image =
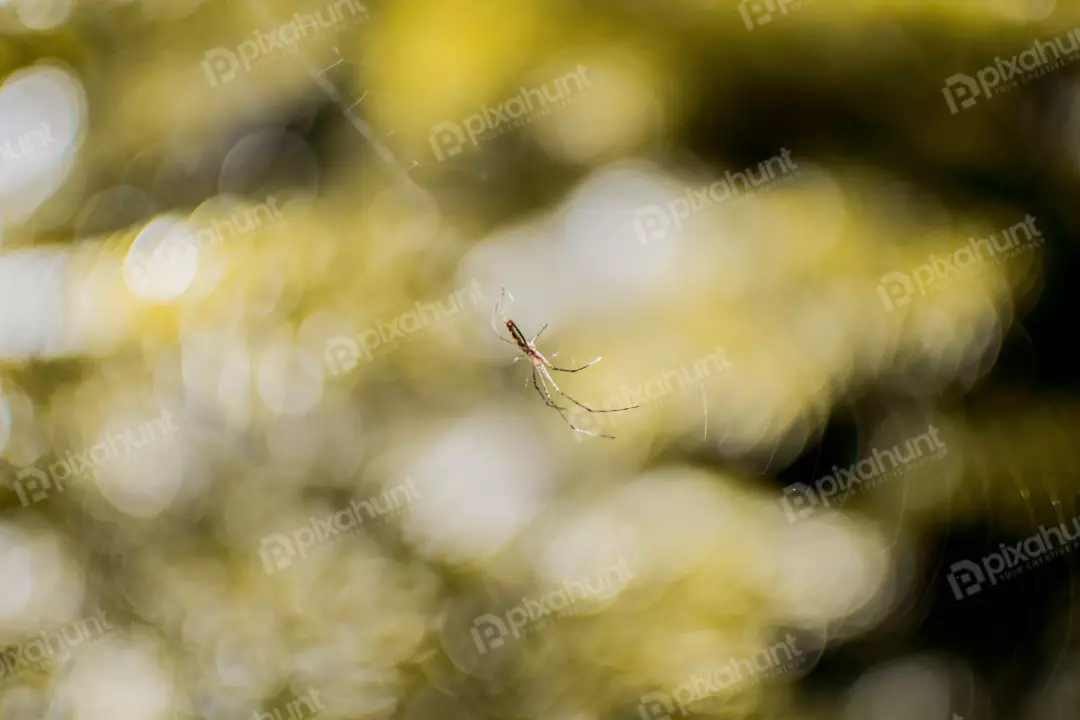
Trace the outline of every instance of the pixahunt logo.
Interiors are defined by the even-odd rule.
[[[278,199],[270,195],[265,202],[238,210],[228,215],[215,217],[212,221],[200,222],[195,234],[195,244],[200,250],[222,245],[227,239],[238,240],[252,233],[258,229],[270,226],[284,219],[284,214],[278,206]]]
[[[321,712],[327,709],[320,699],[317,691],[310,687],[308,693],[288,702],[285,707],[288,713],[287,717],[279,707],[273,708],[268,712],[253,711],[253,720],[302,720],[306,717],[314,718]]]
[[[948,449],[938,436],[938,429],[931,424],[927,432],[905,442],[903,452],[898,444],[887,450],[873,449],[872,455],[855,462],[846,469],[833,466],[833,472],[814,481],[813,487],[800,483],[795,483],[785,488],[781,503],[789,522],[794,523],[810,515],[819,507],[833,508],[840,506],[856,493],[878,485],[928,461],[945,457]],[[919,443],[925,439],[925,452]],[[885,466],[885,460],[889,460],[889,467]]]
[[[518,94],[494,107],[482,106],[479,112],[465,118],[462,123],[444,122],[433,127],[428,140],[438,161],[463,153],[467,141],[474,147],[478,146],[481,136],[493,137],[523,126],[538,117],[549,114],[552,108],[568,105],[573,97],[592,85],[592,81],[586,77],[587,67],[579,64],[575,71],[537,88],[521,88]],[[554,92],[549,92],[548,85],[553,86]]]
[[[985,101],[993,96],[1005,93],[1064,66],[1080,57],[1080,29],[1074,29],[1049,41],[1040,40],[1019,54],[1006,59],[995,57],[994,62],[977,71],[974,77],[962,73],[953,75],[946,79],[942,91],[950,111],[954,115],[975,105],[980,97]]]
[[[505,645],[508,635],[512,635],[514,640],[520,638],[527,627],[531,632],[571,613],[577,605],[592,600],[602,600],[612,596],[629,583],[633,576],[623,557],[616,565],[601,572],[594,588],[591,577],[581,582],[564,582],[561,587],[539,598],[524,598],[505,613],[505,618],[490,613],[475,617],[471,631],[473,641],[481,655]]]
[[[891,312],[896,308],[908,305],[915,294],[922,296],[946,286],[950,280],[970,275],[984,267],[986,262],[1001,263],[1044,244],[1043,234],[1035,227],[1035,217],[1027,215],[1025,220],[997,233],[981,239],[969,238],[968,244],[950,253],[929,255],[929,261],[918,266],[910,273],[893,272],[883,275],[878,286],[878,293],[886,309]]]
[[[947,578],[955,599],[962,600],[980,592],[986,583],[993,586],[1033,568],[1044,565],[1072,551],[1080,541],[1080,517],[1074,517],[1071,522],[1073,533],[1068,532],[1070,523],[1063,522],[1057,526],[1049,529],[1041,525],[1038,532],[1012,545],[999,544],[1000,551],[985,555],[978,563],[968,560],[962,560],[952,564]]]
[[[59,663],[63,662],[71,656],[74,648],[100,637],[115,629],[112,623],[107,619],[105,610],[86,618],[56,630],[43,633],[32,639],[19,645],[0,648],[0,680],[10,678],[27,669],[48,673]]]
[[[356,0],[339,0],[326,7],[327,17],[323,17],[323,9],[313,14],[295,12],[293,19],[268,32],[257,30],[253,32],[254,39],[241,42],[234,50],[217,47],[206,52],[201,65],[211,88],[230,82],[237,77],[239,70],[250,71],[255,65],[280,52],[290,52],[307,42],[321,35],[328,29],[342,29],[349,24],[365,20],[368,16],[368,9]]]
[[[64,458],[48,465],[47,473],[33,467],[25,468],[18,472],[12,486],[18,496],[23,507],[45,500],[51,492],[62,492],[75,482],[96,479],[95,471],[119,458],[128,456],[158,440],[173,441],[178,430],[169,411],[162,411],[162,418],[144,422],[134,430],[129,430],[122,434],[110,434],[106,439],[79,453],[67,452]],[[122,449],[116,448],[119,440]]]
[[[15,166],[20,161],[25,159],[41,149],[56,144],[56,139],[52,133],[52,129],[46,120],[38,124],[37,129],[32,129],[20,134],[16,138],[0,141],[0,167],[9,166]]]
[[[665,370],[650,380],[633,386],[620,385],[618,392],[607,397],[597,407],[625,407],[663,404],[664,399],[693,387],[698,387],[713,373],[723,373],[732,367],[724,348],[718,346],[714,352],[672,371]],[[617,427],[628,413],[590,413],[583,409],[574,407],[571,411],[571,418],[575,425],[592,431]],[[573,436],[576,442],[584,442],[587,436],[575,432]]]
[[[811,0],[744,0],[738,5],[739,11],[747,30],[753,30],[755,27],[772,23],[778,14],[784,16],[795,10],[800,9],[809,4]]]
[[[462,297],[468,295],[473,309],[488,300],[482,293],[478,283],[474,280],[471,288],[460,289],[451,294],[445,308],[442,301],[426,303],[415,302],[413,310],[402,313],[386,323],[380,320],[375,326],[360,333],[356,340],[346,337],[336,337],[328,341],[324,354],[328,366],[332,375],[341,375],[355,368],[361,355],[367,360],[371,360],[376,347],[395,347],[399,341],[455,316],[466,307]]]
[[[274,533],[261,538],[259,553],[266,573],[271,575],[290,567],[298,554],[303,559],[307,558],[312,548],[339,542],[347,537],[355,535],[365,528],[369,529],[395,515],[408,505],[421,498],[412,478],[408,478],[403,485],[385,491],[377,497],[362,501],[353,500],[349,507],[320,517],[310,517],[307,524],[293,530],[290,534]],[[366,510],[367,522],[365,527],[365,514]]]
[[[790,149],[782,148],[780,154],[757,164],[760,177],[755,178],[752,167],[736,173],[726,172],[724,178],[704,187],[687,189],[683,195],[668,202],[665,206],[649,205],[640,208],[636,211],[634,220],[635,230],[642,245],[647,244],[649,240],[662,240],[668,237],[674,229],[681,229],[687,219],[710,208],[740,197],[774,188],[791,178],[797,176],[799,168],[791,159]]]
[[[129,257],[129,269],[142,285],[152,285],[165,269],[172,264],[182,267],[191,262],[197,262],[200,253],[223,245],[227,238],[236,241],[260,228],[268,227],[283,220],[284,216],[278,205],[278,199],[271,196],[263,203],[238,210],[227,216],[218,216],[213,219],[182,223],[163,241],[150,248],[133,247]]]
[[[795,670],[803,663],[802,654],[795,646],[795,638],[788,633],[784,642],[776,643],[747,658],[733,658],[724,665],[705,676],[694,676],[671,693],[651,693],[641,697],[638,711],[642,720],[669,720],[677,713],[683,717],[692,713],[690,706],[695,702],[718,695],[725,691],[751,686],[767,678],[773,677]]]

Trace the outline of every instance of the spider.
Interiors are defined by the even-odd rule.
[[[548,407],[556,409],[565,422],[575,431],[584,434],[614,440],[614,436],[588,431],[574,425],[565,413],[568,408],[556,404],[547,386],[548,382],[558,394],[590,413],[599,413],[620,412],[638,408],[638,405],[614,409],[596,409],[585,405],[563,392],[550,375],[550,371],[573,373],[579,372],[600,362],[601,356],[580,367],[571,369],[556,367],[536,348],[535,343],[548,326],[546,323],[532,339],[527,339],[515,322],[502,316],[503,322],[514,341],[508,340],[500,334],[495,322],[495,314],[501,314],[501,306],[506,296],[513,298],[503,287],[501,300],[496,304],[492,317],[492,327],[501,341],[516,346],[522,354],[514,358],[514,362],[526,357],[532,364],[532,379],[533,385]],[[558,356],[557,352],[552,354],[552,359]]]

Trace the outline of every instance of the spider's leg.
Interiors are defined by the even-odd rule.
[[[559,387],[547,372],[546,369],[541,370],[542,375],[554,387],[555,391],[575,404],[591,413],[601,413],[618,412],[631,410],[641,406],[637,405],[622,408],[608,409],[597,409],[587,406],[568,395],[563,391]]]
[[[538,373],[534,365],[531,376],[533,384],[538,393],[542,398],[547,406],[561,411],[566,409],[554,403],[546,387],[546,384],[541,387],[543,380],[538,383],[537,378]]]
[[[502,336],[501,332],[496,324],[496,315],[499,315],[505,321],[505,317],[501,311],[501,307],[503,300],[508,293],[506,291],[503,287],[500,299],[495,305],[491,319],[491,325],[493,330],[498,338],[505,343],[513,345],[517,348],[517,343],[507,339]]]
[[[549,325],[545,323],[545,324],[540,330],[529,342],[530,345],[533,345],[540,336],[546,329]]]
[[[600,437],[610,439],[615,439],[614,436],[604,434],[583,429],[573,424],[565,413],[566,408],[561,407],[555,404],[550,398],[544,378],[545,374],[534,369],[533,378],[534,385],[545,400],[545,404],[555,409],[570,428],[576,432],[596,437]],[[539,374],[539,383],[537,383],[537,377]],[[543,385],[543,390],[540,389]]]
[[[513,296],[507,291],[505,287],[502,287],[501,290],[500,300],[496,304],[496,308],[505,323],[506,317],[502,312],[501,307],[504,303],[506,297],[509,297],[512,302],[514,300]]]
[[[601,357],[597,357],[596,359],[578,368],[570,369],[556,367],[547,362],[548,368],[555,371],[572,373],[581,371],[595,364],[601,360]],[[555,358],[555,355],[551,356]]]

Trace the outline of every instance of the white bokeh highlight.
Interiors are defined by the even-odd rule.
[[[406,537],[425,554],[456,562],[468,563],[488,557],[507,544],[533,520],[547,502],[551,488],[552,457],[519,420],[488,415],[469,418],[443,431],[442,435],[432,438],[428,452],[413,460],[406,474],[414,480],[420,500],[407,506],[403,523]]]
[[[11,225],[23,223],[47,200],[54,195],[68,177],[74,164],[86,114],[86,100],[82,85],[72,73],[57,65],[43,64],[15,72],[0,87],[0,220]]]
[[[156,218],[146,225],[131,246],[124,262],[124,280],[131,292],[141,299],[151,302],[166,303],[176,299],[185,293],[194,281],[198,271],[199,255],[195,231],[179,218],[166,216]]]

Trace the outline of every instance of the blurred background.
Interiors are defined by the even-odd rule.
[[[1080,148],[1080,8],[1049,0],[591,0],[98,0],[0,0],[0,717],[4,720],[385,718],[887,720],[1062,720],[1080,717],[1080,644],[1075,626],[1080,474],[1075,329]],[[550,390],[562,410],[547,406],[504,325],[511,318],[559,368],[603,359],[580,374],[552,373],[560,389],[596,413]]]

